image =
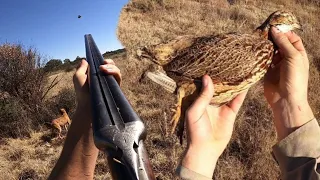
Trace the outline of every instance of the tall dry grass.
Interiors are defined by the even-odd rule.
[[[280,9],[292,11],[300,20],[304,28],[304,32],[297,32],[302,38],[308,52],[310,63],[309,101],[317,118],[319,119],[320,98],[319,98],[320,43],[318,43],[320,26],[317,22],[317,18],[320,13],[319,1],[311,0],[273,0],[269,1],[237,0],[229,1],[217,0],[213,1],[185,0],[156,0],[152,1],[144,0],[131,0],[123,9],[119,18],[117,34],[119,39],[126,48],[129,54],[139,47],[154,44],[161,43],[179,36],[188,35],[200,36],[204,35],[231,32],[250,33],[257,27],[273,12]],[[272,121],[272,114],[263,96],[262,82],[260,82],[250,90],[242,108],[238,115],[232,139],[219,161],[213,179],[279,179],[279,168],[270,153],[272,147],[276,142],[276,136]],[[147,81],[133,87],[128,87],[134,93],[131,101],[139,103],[134,104],[139,113],[144,119],[148,126],[149,133],[147,146],[151,154],[151,160],[156,174],[159,179],[173,179],[176,166],[185,146],[179,147],[176,137],[165,136],[165,130],[169,125],[162,114],[173,102],[175,97],[164,92],[158,86]],[[139,73],[135,72],[136,77],[151,65],[146,62],[138,61],[129,55],[129,64],[134,64]],[[167,112],[169,119],[171,114]]]
[[[319,120],[320,98],[318,85],[320,81],[319,73],[320,63],[319,42],[318,44],[320,26],[317,21],[320,10],[318,0],[272,0],[268,1],[256,0],[231,0],[227,1],[213,0],[133,0],[122,10],[119,20],[118,37],[127,48],[129,54],[134,47],[159,43],[181,35],[201,35],[234,31],[241,32],[250,32],[261,23],[272,12],[278,9],[285,9],[293,11],[300,19],[305,28],[304,32],[298,32],[302,37],[305,44],[311,61],[309,91],[309,99],[316,116]],[[141,78],[145,70],[152,68],[151,62],[137,61],[131,55],[127,56],[124,51],[119,54],[106,54],[106,58],[113,58],[121,70],[123,77],[122,89],[136,111],[144,121],[147,127],[148,133],[146,145],[153,168],[157,179],[176,179],[174,173],[186,145],[181,146],[177,138],[168,134],[171,127],[170,122],[171,113],[168,108],[175,102],[175,95],[168,93],[157,85],[152,83],[148,80]],[[276,136],[272,122],[272,114],[264,100],[261,82],[252,87],[236,120],[235,129],[232,139],[228,147],[219,160],[214,176],[215,179],[278,179],[279,170],[270,153],[272,145],[276,142]],[[4,179],[21,179],[25,178],[43,179],[47,177],[60,154],[63,141],[53,141],[48,144],[42,137],[50,132],[44,128],[39,132],[31,133],[30,138],[21,138],[17,139],[5,138],[0,139],[0,173]],[[54,102],[67,104],[74,107],[71,91],[62,89],[67,88],[72,90],[72,72],[57,71],[50,74],[49,81],[57,75],[65,77],[48,96],[55,98]],[[105,161],[104,155],[100,154],[96,166],[95,179],[111,179]]]

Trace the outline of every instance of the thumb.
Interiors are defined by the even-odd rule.
[[[295,57],[297,53],[299,53],[289,40],[287,36],[276,28],[277,27],[273,27],[272,26],[271,31],[272,38],[274,42],[284,54],[286,57],[291,58]]]
[[[193,117],[197,117],[197,118],[201,117],[207,106],[209,105],[214,94],[214,88],[213,83],[211,79],[208,75],[204,75],[202,79],[202,89],[200,95],[194,102],[190,107],[190,108],[188,111],[188,113],[192,114]]]
[[[76,77],[77,76],[85,75],[87,71],[88,67],[88,65],[87,61],[83,59],[80,64],[76,71],[75,75],[76,73]]]

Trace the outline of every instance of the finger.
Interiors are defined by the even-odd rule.
[[[300,37],[295,33],[291,31],[287,33],[285,33],[288,39],[291,43],[298,51],[302,53],[303,56],[306,56],[306,52],[304,46]]]
[[[87,80],[88,66],[89,66],[86,60],[83,59],[80,63],[73,77],[73,82],[76,90],[81,88],[86,82],[87,84]]]
[[[104,64],[106,65],[102,65],[99,67],[101,71],[102,71],[107,74],[113,75],[116,80],[120,86],[120,84],[122,79],[121,76],[121,72],[119,68],[117,66],[109,64]]]
[[[112,64],[106,64],[102,65],[98,68],[101,68],[99,69],[107,73],[108,74],[112,73],[114,74],[115,72],[120,74],[120,69],[116,66]]]
[[[304,64],[305,64],[305,66],[309,67],[309,61],[307,57],[307,54],[302,41],[300,37],[296,34],[293,32],[290,33],[288,33],[288,36],[287,34],[289,40],[293,45],[301,54],[301,55],[306,58],[300,58],[302,59]]]
[[[115,65],[115,62],[111,59],[105,59],[104,62],[104,64],[111,64]]]
[[[277,50],[273,56],[272,63],[274,66],[275,66],[280,63],[281,59],[282,59],[280,55],[280,52],[278,51]]]
[[[248,90],[245,91],[237,95],[233,100],[228,103],[228,105],[232,111],[236,114],[237,114],[241,106],[242,105],[245,98],[247,94]]]
[[[193,116],[191,117],[197,117],[197,119],[200,118],[206,109],[207,106],[209,105],[212,98],[214,94],[214,88],[213,83],[211,79],[208,75],[204,75],[202,79],[202,89],[200,95],[194,102],[190,107],[187,113],[191,113],[189,114]]]
[[[292,44],[289,40],[287,36],[283,33],[278,30],[277,28],[273,27],[272,26],[271,32],[273,40],[275,43],[284,54],[286,56],[292,58],[296,56],[298,52],[297,50]]]
[[[266,83],[270,83],[275,85],[279,83],[280,77],[280,71],[281,63],[278,64],[273,67],[275,68],[269,68],[267,72],[264,77],[264,82]]]
[[[85,75],[87,71],[88,67],[88,65],[87,61],[83,59],[77,69],[75,73],[76,77],[77,76]]]

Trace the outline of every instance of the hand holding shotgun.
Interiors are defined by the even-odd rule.
[[[73,78],[74,87],[76,91],[77,105],[76,111],[73,117],[72,116],[73,121],[70,127],[61,155],[48,178],[49,179],[83,179],[84,176],[88,179],[93,179],[94,175],[94,170],[99,150],[95,147],[93,134],[97,135],[102,134],[101,132],[93,133],[94,127],[97,127],[92,119],[94,110],[91,106],[91,101],[89,90],[89,81],[90,72],[88,63],[84,60],[82,60]],[[105,143],[111,146],[103,147],[104,140],[109,140],[101,138],[101,145],[105,152],[110,155],[108,157],[109,166],[112,172],[113,179],[154,179],[150,165],[142,141],[145,136],[145,130],[139,126],[143,131],[142,136],[137,136],[137,133],[130,133],[133,131],[127,131],[128,127],[135,127],[135,123],[129,123],[129,125],[125,124],[125,128],[121,129],[126,131],[130,136],[123,135],[123,137],[131,137],[131,135],[136,135],[138,144],[139,146],[134,145],[130,146],[125,145],[121,147],[113,144],[113,140],[117,140],[119,136],[123,134],[121,131],[114,134],[115,138],[110,141]],[[121,73],[112,60],[100,60],[101,64],[96,69],[104,76],[109,74],[111,78],[116,80],[115,86],[121,83]],[[131,163],[127,168],[127,161],[128,157],[134,157],[132,162],[138,163],[131,167]],[[134,174],[137,171],[133,168],[138,168],[138,175]],[[126,152],[132,152],[132,148],[135,152],[131,154]],[[110,154],[109,153],[108,149],[112,147]],[[142,123],[138,122],[137,124],[143,125]],[[130,142],[130,138],[128,138],[128,143]],[[136,122],[132,119],[131,119],[132,122]]]
[[[146,130],[144,125],[131,106],[123,94],[116,80],[112,75],[108,75],[99,68],[104,62],[103,58],[96,45],[91,35],[85,35],[86,55],[90,67],[88,72],[93,119],[92,121],[94,142],[98,149],[102,150],[107,154],[109,166],[114,179],[121,179],[144,180],[155,179],[148,158],[143,142],[146,137]]]

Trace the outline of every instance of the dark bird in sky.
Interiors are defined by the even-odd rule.
[[[79,20],[82,16],[80,15],[78,15]]]

